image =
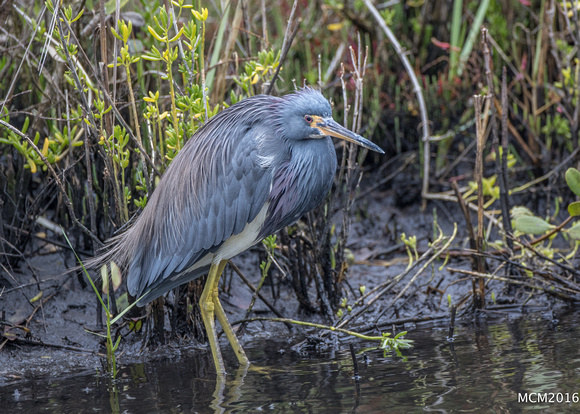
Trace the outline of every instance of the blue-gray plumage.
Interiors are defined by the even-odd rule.
[[[180,285],[210,272],[200,303],[217,371],[224,372],[213,319],[214,310],[242,364],[248,363],[217,298],[217,283],[226,260],[247,249],[269,235],[297,221],[300,217],[320,204],[331,188],[337,164],[335,150],[329,135],[348,140],[383,154],[378,146],[342,127],[332,120],[330,103],[318,92],[308,87],[283,97],[259,96],[248,98],[220,112],[199,129],[174,159],[156,188],[143,212],[130,229],[113,240],[114,252],[108,256],[128,267],[127,283],[129,292],[143,305]]]

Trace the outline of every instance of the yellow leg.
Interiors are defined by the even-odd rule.
[[[249,365],[249,361],[234,332],[229,322],[218,297],[218,287],[220,278],[227,261],[222,261],[218,264],[212,264],[209,271],[207,280],[204,289],[200,298],[200,308],[202,317],[209,340],[213,358],[217,373],[221,375],[225,374],[225,366],[221,354],[215,326],[214,313],[220,323],[241,365]]]
[[[213,302],[215,306],[214,310],[217,318],[221,325],[235,353],[238,360],[241,365],[249,365],[249,361],[235,334],[222,306],[218,296],[218,291],[219,275],[213,293]],[[218,274],[221,275],[227,261],[220,262],[218,266]]]
[[[213,300],[213,292],[214,286],[217,288],[221,271],[218,274],[218,271],[221,266],[212,264],[209,271],[207,280],[202,293],[199,304],[202,318],[205,326],[217,374],[220,375],[225,375],[225,365],[224,365],[220,350],[215,326],[214,313],[215,306]]]

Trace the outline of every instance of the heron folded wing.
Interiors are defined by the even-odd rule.
[[[136,224],[142,231],[136,235],[143,241],[137,248],[130,266],[128,287],[132,295],[138,296],[147,291],[147,298],[153,299],[152,291],[159,296],[181,283],[185,283],[203,274],[198,272],[196,263],[203,258],[211,258],[221,245],[231,237],[242,232],[248,223],[254,220],[266,202],[272,180],[272,170],[260,163],[255,129],[246,129],[246,134],[236,139],[210,139],[211,131],[191,139],[172,163],[151,198],[147,207]],[[242,252],[256,241],[252,240],[247,246],[243,246]]]

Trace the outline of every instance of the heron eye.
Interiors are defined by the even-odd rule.
[[[305,115],[304,118],[306,122],[310,124],[311,123],[313,122],[313,117],[309,115]]]

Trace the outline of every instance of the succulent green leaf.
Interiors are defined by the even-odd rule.
[[[574,217],[576,216],[580,216],[580,201],[578,201],[571,203],[568,207],[568,211],[570,215],[570,216]]]
[[[577,223],[569,229],[567,231],[568,235],[572,238],[576,240],[580,240],[580,222]]]
[[[511,209],[511,216],[513,219],[517,219],[521,216],[533,216],[533,215],[532,211],[527,208],[523,206],[516,206]]]
[[[149,26],[148,25],[148,29],[151,34],[152,34],[155,39],[161,42],[165,42],[166,38],[159,35],[153,27]]]
[[[566,182],[569,188],[578,196],[580,196],[580,171],[574,168],[569,168],[566,172],[565,176]]]
[[[122,277],[120,269],[116,263],[111,261],[110,266],[111,274],[111,278],[113,285],[113,290],[116,291],[120,286],[122,281]]]
[[[521,216],[515,219],[514,224],[515,228],[519,231],[526,234],[542,234],[554,228],[555,226],[550,224],[544,220],[538,217],[532,216]]]
[[[106,265],[102,265],[100,271],[101,271],[102,283],[102,290],[103,294],[108,294],[109,292],[109,280],[108,276],[107,267]]]

